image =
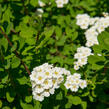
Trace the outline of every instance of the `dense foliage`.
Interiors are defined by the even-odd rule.
[[[69,4],[65,4],[63,8],[58,8],[56,4],[55,0],[42,0],[47,6],[42,7],[43,11],[42,17],[38,16],[37,9],[41,7],[39,5],[37,0],[0,0],[0,108],[3,109],[92,109],[90,108],[97,109],[109,109],[109,48],[109,28],[108,28],[98,36],[99,45],[94,45],[92,48],[95,55],[89,56],[88,60],[88,64],[84,66],[77,71],[74,70],[74,60],[75,62],[74,55],[78,47],[85,45],[86,41],[84,34],[84,30],[81,30],[79,26],[76,23],[76,15],[81,14],[88,13],[92,17],[99,16],[103,16],[102,12],[109,12],[109,0],[69,0]],[[71,71],[72,74],[76,72],[81,74],[82,78],[87,80],[88,84],[87,88],[86,88],[75,93],[68,90],[62,85],[56,90],[55,94],[49,97],[44,99],[44,101],[40,102],[33,99],[32,94],[32,88],[30,80],[29,75],[33,68],[42,64],[47,62],[56,66],[65,68]],[[96,55],[101,53],[101,56]]]

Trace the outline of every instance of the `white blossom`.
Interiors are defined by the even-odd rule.
[[[109,27],[109,14],[104,12],[104,14],[103,12],[104,17],[97,17],[91,18],[89,15],[85,14],[78,14],[76,18],[77,20],[76,24],[80,26],[81,29],[86,29],[85,36],[87,41],[86,44],[87,47],[90,47],[96,44],[100,44],[98,42],[97,36],[102,32],[108,27]]]
[[[70,1],[68,0],[57,0],[55,1],[56,3],[58,8],[63,8],[64,6],[64,4],[66,4]]]
[[[85,80],[81,80],[79,86],[80,84],[80,86],[83,90],[86,86],[87,88],[87,82]]]
[[[66,81],[64,84],[64,87],[65,85],[66,89],[69,89],[73,92],[77,92],[79,89],[79,87],[83,89],[87,86],[87,85],[86,81],[81,79],[81,75],[79,73],[75,73],[72,75],[67,76]]]
[[[56,67],[52,67],[54,66],[47,63],[46,63],[44,64],[43,64],[37,67],[33,68],[33,71],[31,73],[30,78],[32,86],[32,88],[33,98],[37,100],[42,101],[44,100],[44,97],[48,97],[51,95],[49,94],[54,94],[56,89],[58,89],[59,88],[61,83],[64,82],[64,75],[70,75],[70,71],[69,71],[64,68]]]
[[[40,7],[44,7],[46,4],[40,0],[38,0],[39,5]]]
[[[78,48],[77,49],[77,53],[75,53],[74,58],[74,59],[78,60],[74,62],[74,68],[75,70],[79,70],[80,66],[81,68],[82,66],[87,64],[88,56],[90,56],[92,53],[91,54],[92,50],[91,49],[87,47],[82,46]]]

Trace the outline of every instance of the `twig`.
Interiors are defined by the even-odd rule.
[[[14,52],[17,58],[18,57],[20,60],[22,65],[23,65],[25,69],[28,73],[30,76],[31,73],[27,66],[25,64],[20,57],[19,53],[16,51],[18,50],[14,50]],[[1,27],[0,28],[1,34],[6,38],[8,42],[11,47],[13,46],[12,42],[10,41],[8,37],[5,33],[5,31],[4,33]]]

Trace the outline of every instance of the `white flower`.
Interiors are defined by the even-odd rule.
[[[42,101],[44,100],[44,96],[41,94],[40,94],[33,92],[33,97],[35,100]]]
[[[35,81],[37,73],[34,71],[32,71],[30,77],[31,80],[34,81]]]
[[[75,80],[74,75],[69,75],[67,78],[67,82],[68,80],[70,84],[74,84],[75,82]]]
[[[70,71],[69,71],[64,68],[62,68],[59,70],[63,73],[62,74],[66,75],[70,75]]]
[[[66,81],[64,85],[66,88],[67,89],[69,89],[73,92],[77,92],[80,86],[82,89],[86,87],[87,85],[85,80],[80,79],[81,77],[81,75],[77,73],[75,73],[72,75],[67,76],[67,77]]]
[[[83,64],[84,65],[88,64],[87,63],[87,58],[81,58],[83,59],[79,59],[78,61],[82,67]]]
[[[41,7],[45,7],[43,6],[47,5],[40,0],[38,2],[40,6]]]
[[[52,72],[52,69],[49,69],[45,70],[44,74],[45,78],[52,78],[53,75],[52,74],[53,70]]]
[[[95,44],[91,41],[87,41],[86,46],[89,47],[93,46]]]
[[[53,87],[57,89],[58,87],[59,89],[59,84],[57,83],[57,79],[52,79]]]
[[[38,73],[35,80],[37,84],[42,84],[44,82],[45,78],[43,73]]]
[[[38,8],[36,14],[40,17],[42,17],[42,15],[44,12],[42,8]]]
[[[66,89],[70,89],[71,85],[67,80],[64,85],[66,88]]]
[[[64,80],[64,78],[61,74],[57,79],[57,83],[59,84],[63,82]]]
[[[53,70],[53,74],[52,74],[54,78],[58,78],[59,76],[63,74],[63,73],[60,68],[55,67]]]
[[[77,60],[78,61],[74,62],[74,69],[77,70],[84,65],[87,64],[87,57],[91,55],[92,53],[91,52],[92,50],[91,49],[87,47],[82,46],[78,48],[77,47],[77,52],[74,56],[75,60],[76,58]]]
[[[50,94],[54,94],[55,90],[54,86],[53,88],[52,88],[49,90]]]
[[[80,84],[80,79],[75,79],[75,84],[78,85]]]
[[[43,68],[48,69],[53,68],[53,65],[52,64],[44,63],[42,66]]]
[[[94,25],[96,21],[96,19],[94,18],[90,18],[90,25]]]
[[[102,25],[99,25],[99,27],[97,29],[98,32],[100,33],[104,31],[105,29],[106,28]]]
[[[71,89],[72,92],[77,92],[79,87],[78,85],[74,84],[72,84],[70,89]]]
[[[51,96],[50,95],[49,89],[46,89],[42,94],[43,96],[47,97]]]
[[[52,87],[53,86],[52,81],[53,80],[47,79],[43,82],[43,84],[42,85],[44,89],[48,89]]]
[[[74,55],[74,59],[78,59],[82,58],[82,53],[77,53]]]
[[[70,1],[68,0],[63,0],[63,3],[66,4]]]
[[[38,72],[42,72],[43,68],[42,66],[38,67],[35,67],[33,70],[33,71]]]
[[[105,12],[102,13],[104,16],[105,17],[109,16],[109,13]]]
[[[77,70],[79,70],[80,66],[79,68],[79,65],[74,65],[74,69]]]
[[[57,7],[59,8],[63,8],[64,3],[63,0],[56,0]]]
[[[31,81],[32,87],[33,88],[37,85],[35,81]]]
[[[33,92],[40,93],[44,91],[44,90],[43,86],[39,85],[35,85],[37,86],[33,89],[35,91]]]
[[[86,86],[87,88],[87,82],[85,80],[81,80],[79,86],[80,84],[80,86],[83,90]]]
[[[90,16],[89,16],[86,14],[78,14],[76,18],[77,20],[76,24],[78,25],[83,29],[87,29],[90,23]]]
[[[81,77],[82,76],[78,73],[74,73],[73,76],[75,79],[80,79]]]

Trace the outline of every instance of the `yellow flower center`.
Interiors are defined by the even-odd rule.
[[[57,72],[53,72],[57,75],[60,73]]]
[[[38,88],[41,88],[41,85],[38,85]]]
[[[44,84],[48,84],[48,80],[46,80],[45,79]]]
[[[49,72],[44,73],[48,76],[49,74]]]
[[[57,83],[56,82],[56,80],[52,80],[53,84]]]
[[[39,75],[38,80],[42,80],[42,77],[40,76]]]
[[[73,85],[73,88],[76,88],[76,85]]]
[[[70,85],[68,82],[67,86],[69,87]]]

